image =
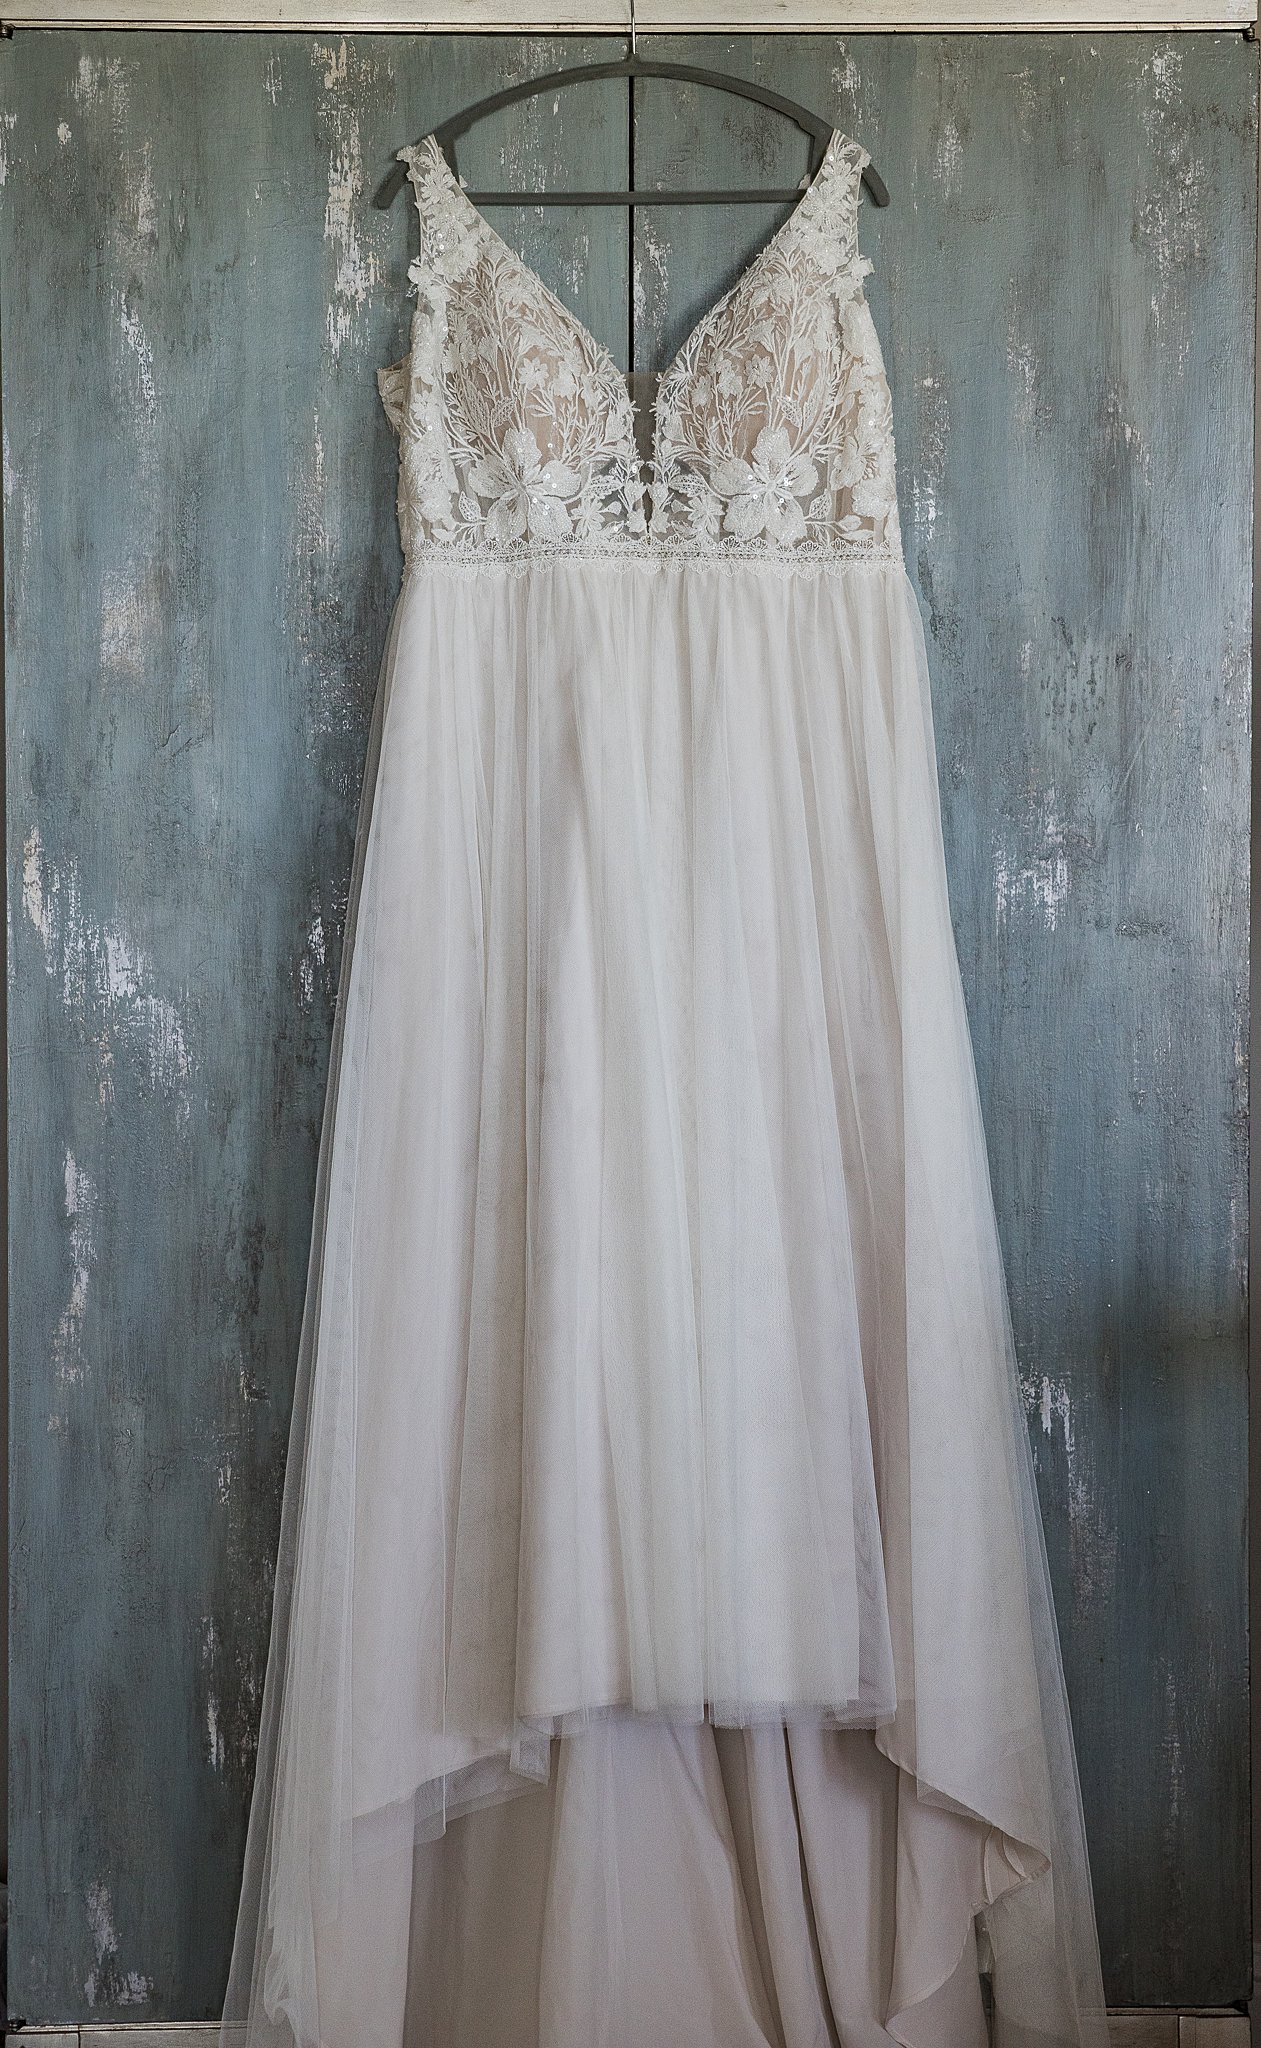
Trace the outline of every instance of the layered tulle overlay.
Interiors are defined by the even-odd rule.
[[[901,564],[591,558],[408,572],[393,619],[372,724],[327,1102],[256,1785],[223,2039],[263,2048],[847,2048],[981,2043],[985,1975],[999,2048],[1104,2041],[1104,2018],[1079,1792],[946,886],[923,629]]]

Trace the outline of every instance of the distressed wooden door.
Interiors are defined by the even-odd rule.
[[[499,82],[598,52],[591,39],[23,32],[0,48],[0,268],[8,813],[11,1378],[11,1998],[38,2021],[213,2016],[226,1974],[252,1759],[327,1049],[364,732],[399,567],[393,449],[373,373],[403,352],[414,219],[367,205],[395,147]],[[891,372],[906,553],[928,630],[952,897],[1078,1738],[1110,1999],[1150,2005],[1234,2001],[1249,1991],[1245,1614],[1245,1054],[1256,62],[1238,35],[1209,33],[658,40],[656,45],[757,76],[820,107],[871,147],[894,204],[862,215],[870,300]],[[508,215],[498,223],[623,362],[658,365],[781,214],[671,212]],[[665,86],[638,90],[635,165],[640,179],[795,181],[801,141],[756,109]],[[611,83],[480,130],[461,160],[470,174],[621,182],[628,148],[625,87]]]

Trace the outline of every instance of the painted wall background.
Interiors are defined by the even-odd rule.
[[[393,450],[373,374],[404,351],[414,217],[367,204],[396,147],[495,84],[599,51],[581,39],[23,32],[0,48],[0,293],[8,806],[11,1381],[11,2007],[34,2021],[213,2016],[226,1975],[253,1752],[325,1067],[363,742],[399,564]],[[1249,1992],[1245,1590],[1246,966],[1256,61],[1235,34],[651,39],[695,60],[753,73],[830,113],[871,148],[895,203],[862,215],[871,302],[893,386],[906,554],[928,627],[952,897],[1071,1692],[1112,2003],[1225,2003]],[[783,213],[502,214],[496,220],[620,359],[656,366]],[[637,88],[635,162],[641,180],[795,180],[804,149],[772,116],[689,90]],[[615,83],[501,118],[463,145],[469,176],[621,182],[627,144],[625,88]]]

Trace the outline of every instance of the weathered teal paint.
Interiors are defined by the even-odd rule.
[[[249,1779],[330,1018],[363,738],[398,567],[392,445],[373,375],[404,348],[414,219],[367,203],[396,146],[495,84],[600,47],[529,39],[22,33],[0,49],[0,343],[3,374],[11,1100],[12,2002],[31,2019],[209,2017],[226,1971]],[[928,621],[951,886],[1078,1735],[1110,1993],[1115,2003],[1222,2002],[1247,1993],[1244,1286],[1249,497],[1256,113],[1254,53],[1236,35],[674,39],[675,50],[754,73],[832,113],[872,149],[895,203],[861,221],[894,396],[906,553]],[[636,362],[657,365],[782,213],[677,211],[636,216]],[[637,89],[638,177],[796,176],[803,144],[767,116],[695,92]],[[626,98],[612,85],[518,111],[466,142],[462,170],[622,180]],[[625,362],[629,241],[624,215],[547,213],[496,220]]]

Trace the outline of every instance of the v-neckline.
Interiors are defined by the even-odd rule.
[[[432,131],[417,145],[398,153],[405,160],[426,149],[450,192],[457,193],[473,222],[510,260],[520,274],[560,312],[591,357],[620,386],[630,412],[633,430],[637,430],[641,413],[647,416],[644,435],[649,451],[647,459],[639,459],[639,431],[634,431],[636,463],[642,488],[650,492],[657,476],[661,396],[689,351],[730,300],[748,285],[759,269],[792,228],[799,225],[804,211],[817,194],[837,155],[852,140],[838,126],[833,128],[813,175],[803,183],[800,195],[787,217],[740,270],[730,284],[698,317],[664,368],[657,374],[653,396],[646,408],[637,406],[627,385],[628,375],[651,373],[621,371],[610,350],[472,202]]]

